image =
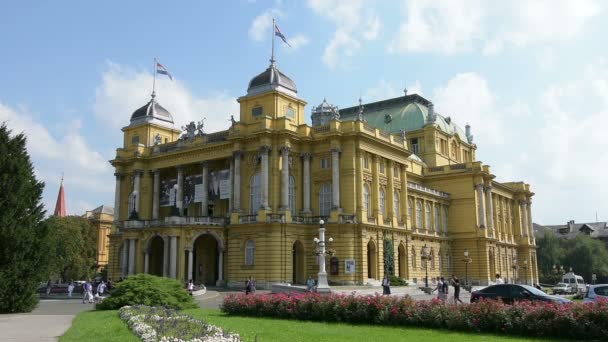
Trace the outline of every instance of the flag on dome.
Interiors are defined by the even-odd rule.
[[[172,76],[169,72],[163,65],[158,62],[156,62],[156,73],[166,75],[172,80],[173,80]]]
[[[282,33],[277,25],[275,23],[274,27],[275,35],[281,38],[284,41],[285,45],[286,43],[290,48],[291,46],[287,41],[285,37]]]

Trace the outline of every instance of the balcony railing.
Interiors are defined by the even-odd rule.
[[[433,195],[444,198],[446,198],[446,199],[450,197],[450,194],[445,192],[426,187],[417,183],[409,182],[408,181],[407,187],[408,185],[408,189],[412,189],[424,192]]]
[[[279,223],[284,221],[283,216],[284,218],[284,214],[272,213],[271,214],[267,214],[266,218],[268,223],[275,222],[279,222]]]
[[[244,224],[252,223],[256,223],[257,221],[257,215],[240,215],[239,218],[239,223]]]
[[[127,220],[122,222],[122,228],[131,229],[154,227],[170,226],[175,225],[200,225],[223,226],[227,223],[227,219],[223,217],[213,217],[191,216],[171,216],[163,219],[155,220]]]

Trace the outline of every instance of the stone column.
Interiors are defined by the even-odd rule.
[[[478,219],[479,227],[483,229],[484,228],[486,228],[485,202],[484,194],[483,190],[484,186],[482,183],[475,185],[476,190],[477,194],[478,208]]]
[[[332,148],[332,205],[332,209],[336,210],[340,208],[340,153],[342,151],[338,148]]]
[[[523,236],[528,236],[528,229],[527,208],[527,202],[523,199],[520,203],[521,226],[521,231],[522,229]]]
[[[128,273],[128,255],[129,241],[130,240],[126,239],[122,241],[124,242],[123,243],[121,257],[121,273],[124,278]]]
[[[380,214],[379,195],[379,189],[380,191],[379,182],[379,163],[377,155],[372,155],[372,178],[371,201],[371,209],[375,218],[378,219],[378,214]],[[369,212],[367,217],[372,216]],[[377,223],[380,224],[380,222]]]
[[[534,238],[533,229],[533,224],[531,212],[531,204],[532,204],[530,200],[528,200],[527,203],[527,210],[528,228],[529,237]]]
[[[159,203],[160,197],[159,199],[160,193],[160,171],[157,169],[152,171],[153,175],[153,193],[152,214],[152,219],[156,221],[159,217]]]
[[[169,273],[169,250],[170,238],[166,236],[164,237],[163,238],[163,245],[164,249],[163,254],[163,275],[164,277],[168,277]]]
[[[487,217],[488,228],[493,229],[494,229],[494,221],[493,217],[494,217],[493,203],[492,188],[491,186],[487,186],[486,188],[485,186],[488,210]]]
[[[216,285],[220,286],[221,285],[224,283],[223,274],[223,258],[224,250],[222,249],[218,249],[218,280]]]
[[[118,172],[114,173],[116,179],[115,192],[114,216],[114,222],[119,222],[120,220],[120,205],[121,197],[120,199],[121,184],[122,174]]]
[[[177,237],[175,236],[171,236],[170,239],[170,272],[169,276],[175,279],[177,276]]]
[[[129,239],[128,263],[128,275],[133,275],[135,271],[135,239]]]
[[[208,162],[205,161],[201,163],[202,171],[202,191],[201,212],[201,216],[205,217],[209,216],[208,209]]]
[[[302,153],[301,155],[303,162],[303,207],[302,214],[311,214],[311,208],[310,185],[310,167],[311,153]]]
[[[177,181],[176,202],[176,208],[177,208],[179,212],[179,216],[183,216],[183,169],[180,165],[176,167],[177,171]]]
[[[229,177],[230,191],[228,213],[230,213],[233,211],[234,193],[233,181],[234,179],[234,160],[232,159],[230,160]]]
[[[140,210],[139,211],[140,207],[141,179],[143,172],[142,170],[134,170],[134,180],[133,193],[134,193],[136,197],[134,199],[134,206],[135,212],[139,214]]]
[[[401,214],[404,225],[407,225],[408,205],[407,179],[406,170],[406,165],[402,165],[401,168],[400,172],[401,172],[400,178],[401,182]],[[408,255],[407,251],[405,255]]]
[[[266,210],[270,209],[269,206],[269,153],[272,147],[265,145],[260,148],[261,160],[261,205],[262,209]]]
[[[387,216],[391,218],[391,219],[395,217],[394,204],[394,189],[395,191],[394,184],[394,162],[389,159],[387,167],[387,180],[386,201],[385,205],[386,207]]]
[[[238,213],[240,211],[241,201],[241,196],[240,198],[241,192],[241,159],[243,154],[242,151],[236,151],[233,153],[234,159],[234,185],[233,189],[234,193],[234,199],[233,210]]]
[[[144,273],[147,274],[149,273],[149,252],[147,248],[144,253]]]
[[[290,149],[286,145],[280,148],[282,160],[281,185],[281,210],[289,210],[289,153]]]
[[[193,271],[194,267],[193,262],[193,251],[194,250],[190,249],[188,251],[188,280],[194,279],[193,278]]]

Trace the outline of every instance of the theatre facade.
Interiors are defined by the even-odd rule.
[[[304,284],[309,274],[315,278],[319,268],[316,244],[320,219],[325,220],[326,236],[333,238],[327,265],[329,284],[374,284],[388,272],[422,285],[427,272],[429,277],[456,275],[464,279],[466,274],[472,284],[489,284],[498,272],[511,282],[538,283],[535,240],[532,229],[530,186],[523,182],[498,183],[489,167],[476,159],[476,147],[469,125],[463,131],[451,118],[436,112],[431,101],[415,94],[339,109],[325,100],[307,113],[305,100],[299,97],[295,83],[271,62],[270,66],[250,81],[245,95],[239,98],[240,112],[237,118],[226,118],[227,130],[206,133],[201,122],[188,124],[181,130],[176,128],[171,115],[153,94],[151,100],[132,114],[128,125],[123,128],[124,140],[111,163],[115,167],[116,183],[114,224],[110,237],[109,275],[113,280],[138,273],[149,273],[212,286],[242,287],[246,278],[253,275],[260,289],[275,283]],[[312,126],[304,122],[308,113],[312,113]]]

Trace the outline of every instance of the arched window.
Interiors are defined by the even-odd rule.
[[[434,228],[436,231],[440,231],[440,221],[441,223],[440,216],[440,206],[437,204],[436,203],[434,210],[435,211]]]
[[[420,200],[419,199],[416,203],[416,220],[415,227],[420,228],[422,228],[423,227],[422,222],[422,201]]]
[[[412,250],[411,252],[412,258],[411,256],[412,264],[412,268],[415,268],[416,266],[416,253],[415,248],[416,247],[412,246]]]
[[[366,182],[363,186],[364,198],[364,207],[367,213],[367,216],[370,217],[372,216],[371,207],[371,198],[369,186]]]
[[[407,214],[409,219],[413,221],[413,203],[412,199],[408,199],[407,202],[408,207],[407,210]]]
[[[246,242],[245,255],[245,265],[254,265],[255,248],[255,244],[254,240],[249,240]]]
[[[256,173],[251,177],[250,184],[250,214],[256,214],[259,209],[260,209],[261,205],[261,178],[260,173]]]
[[[385,196],[385,192],[384,189],[380,189],[379,198],[380,211],[384,217],[385,216],[386,216]]]
[[[455,160],[458,160],[458,147],[455,141],[452,141],[451,146],[451,150],[450,157]]]
[[[330,214],[331,208],[332,194],[332,190],[331,183],[326,183],[321,185],[319,196],[319,216],[327,216]]]
[[[393,196],[393,215],[399,219],[400,220],[401,220],[400,215],[400,201],[399,192],[396,190],[395,189]]]
[[[445,206],[443,208],[443,229],[446,234],[448,231],[448,208],[449,207]]]
[[[428,263],[428,259],[426,259],[425,260],[423,251],[421,248],[421,254],[420,252],[421,258],[421,266],[422,268],[426,268],[428,264],[426,263]],[[430,258],[430,253],[429,256]]]
[[[424,227],[427,229],[430,229],[431,227],[431,206],[428,202],[426,205],[425,216],[425,223]]]
[[[289,207],[292,214],[293,216],[296,212],[296,206],[295,183],[295,179],[292,175],[289,178]]]

